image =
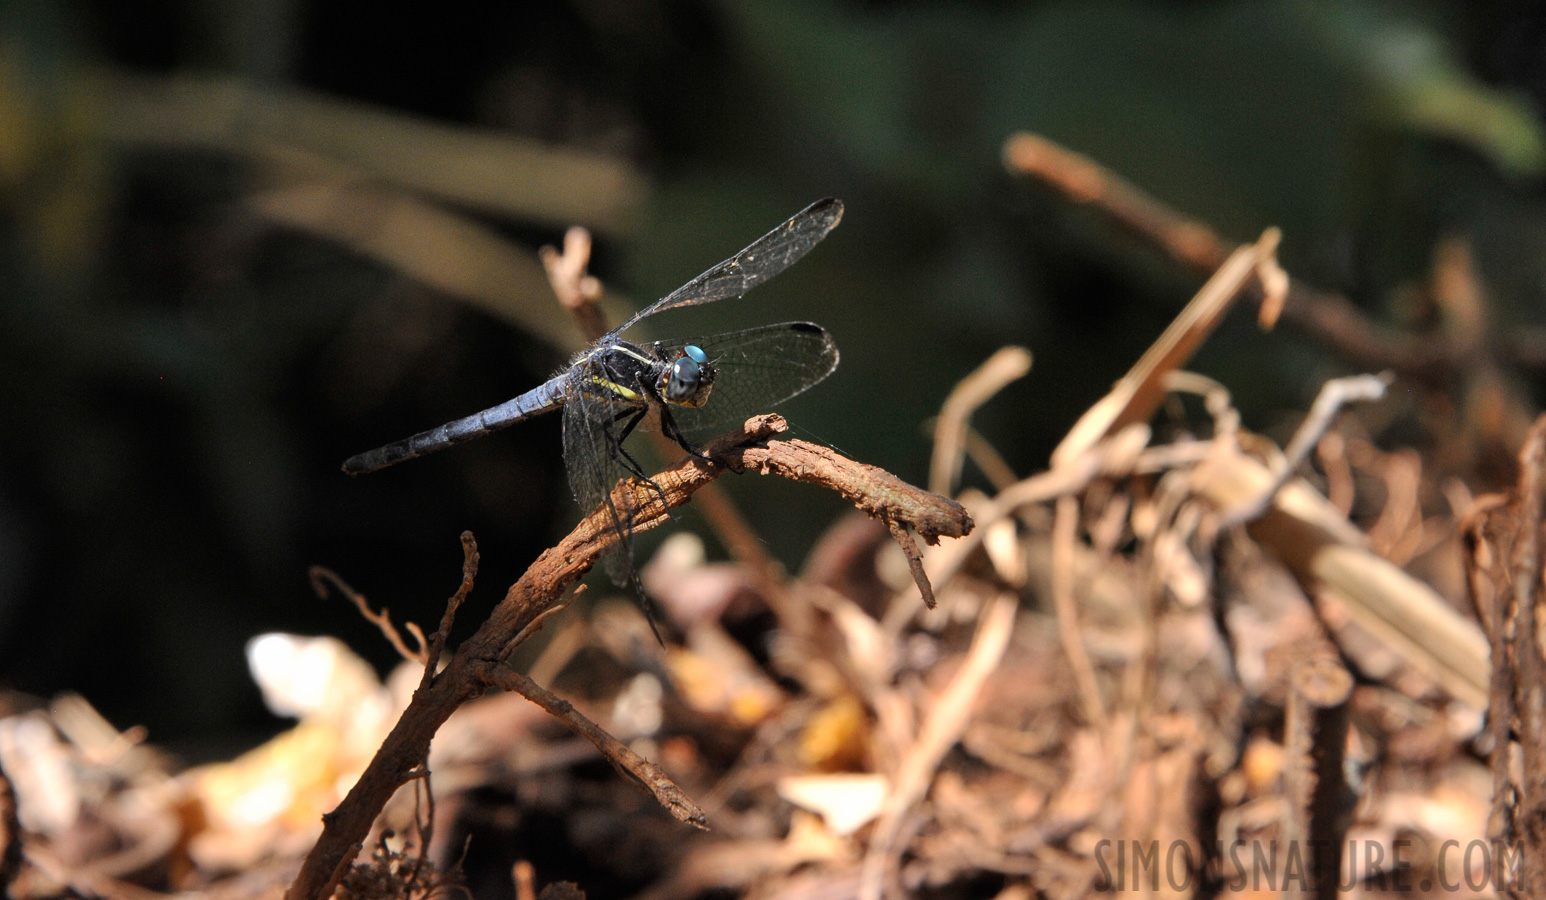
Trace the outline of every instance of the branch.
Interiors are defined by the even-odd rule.
[[[543,553],[511,588],[477,632],[453,654],[445,667],[422,685],[356,784],[335,810],[324,816],[324,830],[286,894],[288,900],[318,900],[328,892],[355,857],[376,816],[397,789],[411,778],[426,758],[434,733],[461,704],[491,689],[512,684],[504,664],[521,640],[538,629],[531,627],[563,600],[567,591],[618,538],[603,507],[590,514],[559,544]],[[794,440],[766,440],[788,427],[779,416],[761,416],[748,420],[741,430],[716,440],[704,448],[713,461],[690,457],[652,478],[658,489],[627,479],[614,490],[614,505],[629,503],[628,491],[638,511],[632,526],[636,533],[669,521],[669,509],[684,504],[727,469],[771,474],[832,488],[871,515],[891,524],[907,525],[931,544],[943,536],[960,537],[972,530],[971,519],[957,503],[908,485],[883,470],[849,460],[829,449]]]
[[[1537,419],[1519,456],[1520,472],[1517,490],[1518,535],[1509,560],[1510,567],[1506,611],[1496,625],[1513,633],[1508,634],[1509,654],[1514,666],[1513,703],[1520,758],[1517,808],[1512,811],[1517,838],[1522,839],[1522,862],[1517,883],[1522,889],[1519,896],[1539,896],[1546,885],[1546,861],[1540,852],[1546,841],[1542,823],[1546,821],[1546,699],[1540,687],[1546,680],[1546,658],[1540,642],[1541,627],[1538,615],[1546,555],[1541,545],[1541,529],[1546,516],[1546,414]]]
[[[1406,376],[1432,378],[1464,371],[1484,351],[1536,371],[1546,362],[1540,350],[1540,334],[1523,330],[1496,338],[1487,347],[1442,333],[1418,335],[1398,331],[1373,323],[1346,298],[1291,279],[1281,317],[1286,323],[1327,345],[1346,360],[1360,368],[1389,369]],[[1128,232],[1156,246],[1172,258],[1201,275],[1210,275],[1224,262],[1234,246],[1205,225],[1185,217],[1092,160],[1035,134],[1017,133],[1007,140],[1002,151],[1005,165],[1013,173],[1044,182],[1073,201],[1093,207]]]
[[[1286,803],[1280,827],[1287,845],[1305,848],[1310,885],[1318,898],[1336,898],[1345,835],[1351,818],[1352,800],[1344,774],[1344,759],[1349,727],[1349,702],[1355,682],[1336,657],[1313,657],[1300,663],[1293,671],[1285,713],[1284,765],[1283,776]],[[1301,889],[1299,897],[1310,897],[1311,891]]]
[[[707,830],[706,815],[660,768],[593,723],[566,701],[539,685],[527,676],[512,669],[504,668],[494,671],[500,686],[520,694],[535,703],[575,732],[590,741],[602,754],[652,795],[679,821]]]

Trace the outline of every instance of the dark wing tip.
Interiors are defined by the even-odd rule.
[[[821,338],[823,346],[823,354],[829,358],[829,364],[823,378],[837,368],[839,357],[839,352],[834,339],[828,330],[817,324],[805,321],[789,322],[784,326],[790,331],[812,335]]]
[[[844,212],[844,206],[841,200],[829,197],[817,201],[809,206],[803,214],[814,215],[819,214],[822,218],[829,219],[828,230],[836,226],[840,221]]]

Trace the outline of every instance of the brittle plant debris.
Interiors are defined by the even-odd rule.
[[[733,517],[718,525],[736,563],[708,563],[689,537],[673,536],[641,571],[677,641],[660,651],[625,601],[562,612],[575,583],[615,534],[594,514],[533,563],[472,638],[450,648],[452,620],[471,593],[480,551],[466,535],[461,576],[433,634],[396,623],[328,571],[313,579],[353,602],[410,663],[388,690],[332,640],[326,699],[293,731],[238,760],[172,776],[135,733],[115,732],[76,697],[0,720],[5,867],[13,896],[185,894],[320,897],[336,884],[363,896],[454,889],[445,876],[492,845],[514,854],[466,885],[497,883],[523,897],[756,898],[1069,898],[1150,891],[1172,895],[1429,896],[1449,890],[1522,898],[1546,893],[1546,753],[1539,624],[1546,494],[1546,418],[1532,411],[1521,428],[1419,419],[1424,445],[1390,446],[1385,428],[1411,391],[1449,391],[1443,376],[1485,361],[1493,391],[1546,355],[1516,334],[1499,345],[1473,339],[1488,296],[1466,249],[1448,240],[1436,249],[1431,289],[1473,329],[1432,342],[1374,326],[1342,301],[1287,277],[1275,262],[1276,231],[1239,248],[1045,140],[1022,136],[1005,148],[1013,171],[1057,185],[1209,277],[1195,298],[1118,383],[1071,427],[1044,471],[1019,475],[971,424],[1012,380],[1035,377],[1027,350],[1006,346],[942,400],[927,493],[825,449],[779,436],[781,421],[769,416],[656,476],[637,526],[653,527],[729,468],[832,487],[861,509],[822,533],[803,568],[786,577]],[[1239,299],[1261,302],[1357,367],[1327,381],[1321,400],[1262,435],[1233,403],[1229,385],[1182,367]],[[595,301],[578,235],[548,271],[580,307]],[[243,816],[278,783],[290,801],[257,826]],[[522,673],[510,666],[513,651],[540,629],[554,634]],[[1508,445],[1508,478],[1492,478],[1477,436]],[[1510,390],[1479,405],[1503,410],[1528,392]],[[602,759],[644,790],[627,790]]]

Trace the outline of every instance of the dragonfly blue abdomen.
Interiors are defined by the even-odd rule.
[[[458,444],[482,435],[561,408],[567,383],[565,377],[557,377],[500,405],[351,457],[343,465],[343,471],[352,475],[368,473]]]

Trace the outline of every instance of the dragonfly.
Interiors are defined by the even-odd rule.
[[[351,475],[372,472],[437,451],[549,412],[562,410],[563,454],[571,490],[583,510],[604,508],[617,538],[602,557],[613,582],[630,588],[660,637],[632,560],[632,526],[639,509],[636,500],[614,498],[613,488],[625,474],[649,484],[662,499],[664,494],[622,444],[638,426],[656,427],[689,454],[707,458],[694,440],[806,391],[832,373],[840,357],[829,331],[811,322],[786,322],[693,339],[632,343],[622,336],[636,324],[661,312],[740,296],[790,267],[823,240],[841,220],[843,203],[831,198],[815,202],[746,247],[642,310],[595,342],[546,382],[502,404],[351,457],[342,466]]]

